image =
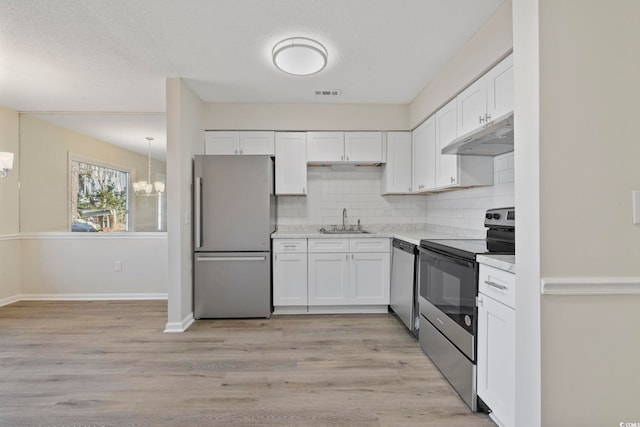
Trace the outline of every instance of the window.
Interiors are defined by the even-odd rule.
[[[94,163],[70,158],[70,191],[71,199],[70,208],[71,232],[91,232],[95,231],[108,232],[129,231],[129,172]]]

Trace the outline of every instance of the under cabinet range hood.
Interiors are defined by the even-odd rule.
[[[442,154],[474,155],[477,156],[495,156],[509,152],[514,151],[514,138],[513,111],[490,122],[480,129],[468,133],[456,139],[440,150]]]

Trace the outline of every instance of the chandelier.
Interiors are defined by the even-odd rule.
[[[161,181],[151,182],[151,141],[155,138],[149,137],[145,137],[148,141],[148,173],[146,181],[142,180],[133,183],[133,188],[137,196],[155,196],[164,192],[165,188],[165,184]],[[152,193],[153,189],[155,189],[155,193]]]

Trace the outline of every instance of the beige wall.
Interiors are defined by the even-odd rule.
[[[631,224],[631,190],[640,190],[640,145],[637,132],[638,100],[640,96],[640,48],[640,3],[635,0],[620,0],[614,3],[591,0],[539,0],[540,64],[540,136],[539,140],[540,212],[540,268],[542,278],[576,278],[577,282],[587,284],[602,277],[625,277],[640,282],[640,225]],[[542,425],[617,426],[624,422],[640,423],[640,369],[638,363],[640,351],[640,295],[548,296],[544,295],[542,303]]]
[[[6,178],[0,180],[0,270],[2,274],[0,280],[0,305],[7,302],[20,293],[21,269],[20,242],[15,235],[19,233],[19,195],[18,191],[19,179],[19,116],[17,112],[0,107],[0,151],[14,152],[14,164],[13,169]]]
[[[134,171],[130,178],[131,182],[141,178],[147,179],[147,157],[57,126],[43,120],[34,118],[28,114],[20,114],[20,148],[21,152],[20,167],[21,190],[20,201],[20,232],[29,232],[69,231],[68,158],[69,152],[109,164],[130,168]],[[133,221],[136,226],[155,222],[156,205],[153,200],[136,198],[131,190],[130,208],[134,214]],[[165,163],[152,160],[152,173],[165,173]]]
[[[178,78],[168,78],[167,83],[167,146],[168,196],[168,320],[165,331],[170,332],[181,332],[191,323],[193,318],[192,289],[192,227],[191,223],[192,199],[192,171],[193,155],[204,154],[204,103]]]
[[[416,127],[427,118],[511,51],[512,47],[512,9],[511,0],[507,0],[494,14],[438,74],[416,97],[410,105],[409,120],[409,128],[412,129]],[[427,52],[416,52],[416,54],[430,54]]]
[[[353,104],[206,104],[205,129],[210,130],[311,130],[408,130],[408,106],[391,104],[387,105]]]

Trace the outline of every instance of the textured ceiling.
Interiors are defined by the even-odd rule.
[[[409,103],[428,82],[494,12],[504,0],[108,0],[0,0],[0,105],[19,111],[56,112],[165,112],[165,77],[181,77],[205,102],[290,103]],[[322,42],[329,51],[328,67],[317,75],[302,77],[286,75],[273,66],[270,55],[273,44],[292,35],[310,37]],[[342,96],[318,99],[314,94],[315,89],[342,89]]]

